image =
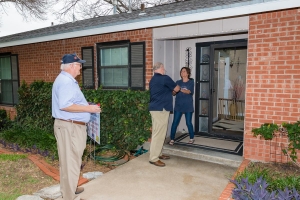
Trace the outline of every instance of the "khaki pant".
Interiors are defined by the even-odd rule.
[[[152,133],[150,149],[150,154],[149,161],[154,162],[158,161],[161,154],[163,145],[166,135],[168,125],[168,121],[170,112],[165,110],[161,111],[150,111],[151,116],[152,120]]]
[[[80,174],[80,169],[82,162],[82,158],[83,152],[86,146],[86,141],[87,137],[86,126],[60,120],[55,119],[54,126],[54,131],[57,142],[58,153],[59,157],[60,179],[60,188],[63,198],[67,200],[78,200],[80,199],[79,195],[75,195],[75,193],[77,186]]]

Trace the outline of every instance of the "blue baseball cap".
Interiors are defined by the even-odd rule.
[[[85,60],[81,60],[76,54],[65,54],[62,58],[61,63],[64,64],[72,63],[74,62],[83,63],[87,62]]]

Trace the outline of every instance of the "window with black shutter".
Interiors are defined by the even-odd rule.
[[[87,89],[91,89],[95,88],[94,71],[94,48],[92,47],[83,47],[82,50],[82,59],[87,61],[82,65],[82,79],[83,87]]]
[[[129,41],[119,41],[117,42],[113,42],[101,43],[97,44],[97,61],[99,69],[98,71],[99,83],[104,89],[122,89],[145,90],[145,42],[130,43]]]
[[[0,104],[11,105],[15,105],[17,104],[19,100],[18,96],[19,80],[18,56],[8,53],[6,54],[0,54]]]

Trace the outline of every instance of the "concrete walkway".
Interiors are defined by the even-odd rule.
[[[232,167],[196,160],[189,159],[180,157],[172,156],[170,160],[165,161],[167,167],[159,167],[149,164],[148,159],[150,153],[146,153],[111,171],[98,178],[91,181],[83,185],[85,191],[79,197],[89,200],[217,200],[227,184],[229,177],[230,179],[237,169],[237,167]]]

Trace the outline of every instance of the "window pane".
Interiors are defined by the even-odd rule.
[[[0,79],[11,79],[11,68],[10,57],[1,57],[0,60]]]
[[[108,66],[112,65],[110,64],[111,56],[110,57],[111,53],[111,49],[101,49],[101,66]]]
[[[5,81],[6,80],[1,80],[1,92],[0,99],[1,103],[10,104],[12,104],[13,103],[12,98],[13,97],[12,94],[12,82],[7,80]]]
[[[128,87],[128,69],[126,68],[104,68],[106,69],[101,69],[101,85],[106,86],[124,87]]]
[[[111,50],[111,60],[110,64],[115,66],[120,65],[120,48],[114,48],[112,49]]]
[[[119,48],[102,49],[100,50],[101,62],[101,66],[113,66],[128,65],[128,47],[117,47]]]
[[[120,64],[123,65],[128,65],[128,48],[127,47],[123,47],[121,48],[120,49],[120,57],[121,61]]]

